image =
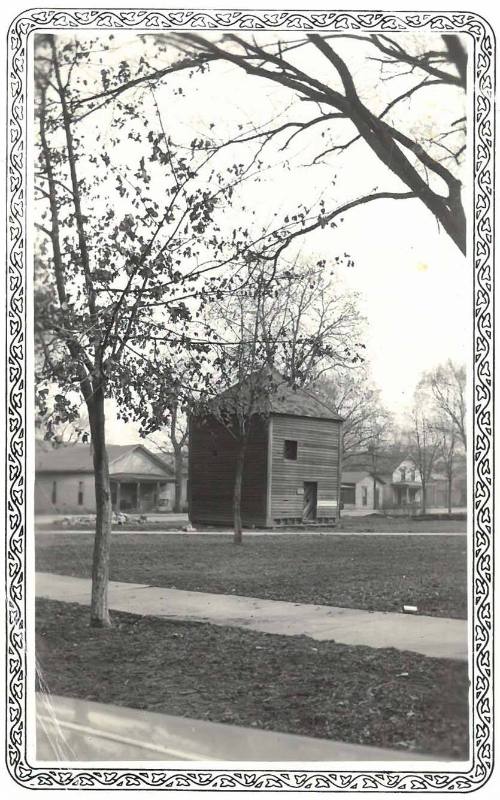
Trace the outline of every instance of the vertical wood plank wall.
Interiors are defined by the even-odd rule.
[[[237,448],[237,442],[226,429],[214,418],[201,419],[190,418],[189,464],[189,491],[190,519],[193,524],[221,524],[232,525],[233,519],[232,504]],[[255,418],[252,425],[245,462],[242,491],[242,521],[244,525],[266,526],[267,486],[267,465],[268,419]]]
[[[273,521],[284,519],[301,518],[303,509],[303,483],[309,481],[318,483],[318,498],[317,518],[333,519],[337,517],[339,497],[339,455],[341,422],[333,420],[305,418],[272,414],[272,478],[271,495],[272,499],[271,516]],[[297,461],[284,459],[284,443],[286,439],[298,441]],[[331,505],[326,505],[327,501],[331,501]]]

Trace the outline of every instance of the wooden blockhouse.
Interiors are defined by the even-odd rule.
[[[306,390],[281,387],[269,399],[266,414],[253,414],[245,461],[242,490],[242,524],[247,527],[271,527],[288,524],[334,523],[338,520],[341,479],[342,419],[323,402]],[[189,444],[188,491],[189,515],[192,524],[231,525],[233,520],[232,506],[237,447],[237,442],[224,425],[214,416],[192,416],[190,416]]]

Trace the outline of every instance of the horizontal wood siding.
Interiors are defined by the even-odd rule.
[[[233,524],[232,506],[237,448],[237,442],[224,427],[213,418],[201,421],[192,417],[190,425],[189,456],[189,516],[193,524]],[[242,489],[242,521],[245,526],[256,525],[262,526],[266,524],[267,454],[268,421],[258,417],[252,424],[251,432],[246,455]]]
[[[272,498],[271,515],[273,520],[302,517],[303,507],[303,482],[318,482],[317,498],[317,518],[335,518],[337,514],[338,493],[339,445],[340,422],[329,420],[272,415],[272,481],[271,494]],[[286,460],[284,456],[284,440],[296,440],[298,444],[296,461]]]

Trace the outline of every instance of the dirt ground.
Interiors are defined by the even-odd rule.
[[[182,716],[357,743],[415,751],[461,759],[467,757],[468,725],[468,688],[466,663],[430,658],[392,649],[380,650],[315,641],[306,637],[287,637],[214,626],[204,623],[181,623],[113,612],[113,628],[105,630],[88,627],[88,609],[74,604],[41,600],[37,601],[37,631],[38,689],[58,694]]]

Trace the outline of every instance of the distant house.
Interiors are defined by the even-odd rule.
[[[318,398],[308,391],[282,387],[269,397],[261,413],[254,413],[245,462],[242,491],[242,525],[270,527],[286,523],[335,521],[338,515],[340,492],[340,451],[342,419]],[[236,462],[237,442],[213,414],[202,417],[193,414],[190,418],[188,484],[189,517],[193,524],[232,524],[232,502]]]
[[[404,511],[413,510],[418,514],[422,505],[422,483],[421,474],[412,459],[408,458],[402,461],[393,471],[391,485],[392,496],[389,495],[385,507],[394,511],[401,509]],[[448,509],[448,479],[442,472],[433,471],[430,478],[426,482],[426,500],[425,504],[427,512],[439,512]],[[465,510],[466,504],[466,478],[465,473],[457,469],[451,483],[451,504],[453,510]]]
[[[412,459],[408,458],[398,464],[393,471],[391,483],[391,492],[388,497],[386,503],[386,507],[391,508],[412,508],[416,509],[420,508],[422,501],[422,482],[420,473]],[[427,490],[427,499],[429,499],[429,494],[431,481],[428,481]]]
[[[38,445],[36,449],[35,480],[35,511],[39,513],[95,513],[95,497],[92,455],[90,445],[76,444],[56,447]],[[175,486],[175,480],[172,468],[158,456],[142,445],[107,445],[111,483],[112,506],[115,511],[132,512],[146,512],[172,509]]]
[[[394,513],[420,513],[422,505],[422,480],[418,469],[411,458],[406,458],[397,464],[390,474],[377,474],[362,468],[343,472],[341,494],[343,514],[362,515],[376,511]],[[442,473],[434,472],[426,485],[426,510],[439,512],[448,508],[448,480]],[[452,484],[452,508],[463,510],[466,506],[465,477],[461,472],[454,477]]]

